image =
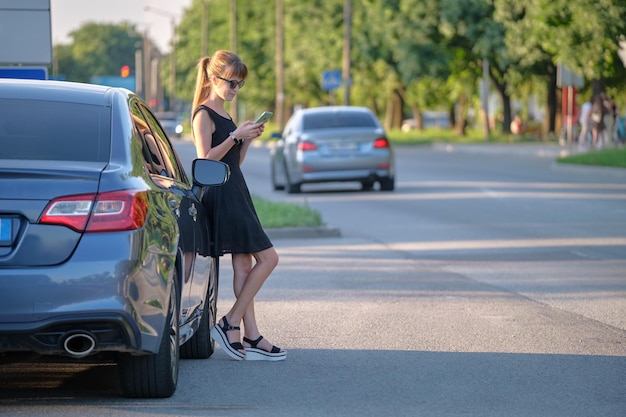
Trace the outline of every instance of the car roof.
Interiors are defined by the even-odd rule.
[[[316,107],[303,109],[299,110],[304,114],[321,113],[329,113],[344,112],[348,111],[353,112],[362,112],[371,113],[370,109],[366,107],[354,106],[319,106],[321,107]]]
[[[114,92],[122,92],[126,94],[132,93],[130,91],[120,88],[90,84],[62,81],[40,80],[0,79],[0,96],[4,99],[24,99],[39,100],[62,101],[105,106],[110,102],[110,95]]]

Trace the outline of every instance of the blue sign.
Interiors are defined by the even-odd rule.
[[[136,87],[136,83],[135,76],[122,77],[120,76],[110,76],[92,76],[89,81],[90,83],[113,87],[120,87],[125,88],[129,90],[134,91]]]
[[[47,69],[44,67],[0,67],[0,78],[24,79],[47,80]]]
[[[342,75],[340,70],[335,70],[331,71],[324,71],[322,78],[322,86],[323,90],[328,91],[334,90],[339,88],[341,84],[342,80]]]

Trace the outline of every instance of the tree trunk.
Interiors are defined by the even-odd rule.
[[[458,106],[456,114],[455,125],[455,131],[457,135],[461,136],[465,136],[467,123],[466,122],[466,118],[468,102],[467,97],[465,93],[461,93],[458,102]]]
[[[548,114],[547,127],[546,127],[548,135],[551,136],[555,134],[558,105],[557,80],[557,68],[554,64],[549,64],[548,71],[549,81],[548,79],[547,100]]]
[[[421,131],[423,130],[423,120],[421,110],[419,104],[415,104],[411,106],[412,113],[414,122],[415,122],[415,129]]]
[[[401,93],[396,89],[394,89],[388,101],[387,106],[384,125],[385,130],[398,129],[400,128],[402,121],[402,100]]]

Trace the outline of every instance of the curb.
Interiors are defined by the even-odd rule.
[[[322,238],[341,237],[341,233],[339,229],[340,228],[324,226],[318,227],[294,227],[276,228],[264,229],[270,239],[295,239]]]
[[[576,164],[562,163],[554,161],[551,168],[553,171],[575,173],[579,173],[583,172],[591,174],[606,175],[610,175],[616,177],[622,178],[626,178],[626,168],[607,167]]]
[[[576,146],[568,145],[563,146],[555,144],[501,144],[497,143],[491,144],[482,144],[478,143],[472,144],[456,144],[441,142],[436,142],[431,145],[432,150],[451,152],[457,151],[471,153],[498,154],[504,153],[522,155],[533,156],[545,158],[555,158],[567,156],[579,153]]]

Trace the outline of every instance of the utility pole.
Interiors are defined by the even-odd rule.
[[[344,86],[345,90],[344,97],[344,105],[350,105],[350,92],[352,80],[351,79],[351,36],[352,14],[351,0],[344,0],[344,41],[343,54],[342,77],[344,81]]]
[[[208,56],[208,48],[209,14],[209,9],[208,0],[204,0],[202,4],[203,10],[202,14],[201,37],[201,56],[203,57]]]
[[[237,0],[231,0],[230,3],[231,20],[230,29],[230,48],[232,52],[237,53]],[[232,105],[230,109],[231,116],[236,123],[238,123],[238,102],[236,94],[232,101]]]
[[[172,35],[171,41],[170,64],[170,81],[169,110],[175,110],[176,84],[176,28],[175,19],[176,15],[172,13],[151,6],[147,6],[143,9],[146,11],[150,11],[156,14],[166,17],[170,18],[171,27]]]
[[[283,16],[283,0],[276,0],[276,112],[277,114],[276,121],[278,125],[278,130],[283,131],[285,117],[284,112],[284,39]]]
[[[482,65],[483,69],[483,76],[480,82],[481,98],[481,111],[483,118],[483,134],[485,141],[489,141],[489,134],[490,130],[489,123],[489,105],[488,107],[490,85],[489,80],[489,63],[487,58],[483,57]]]

